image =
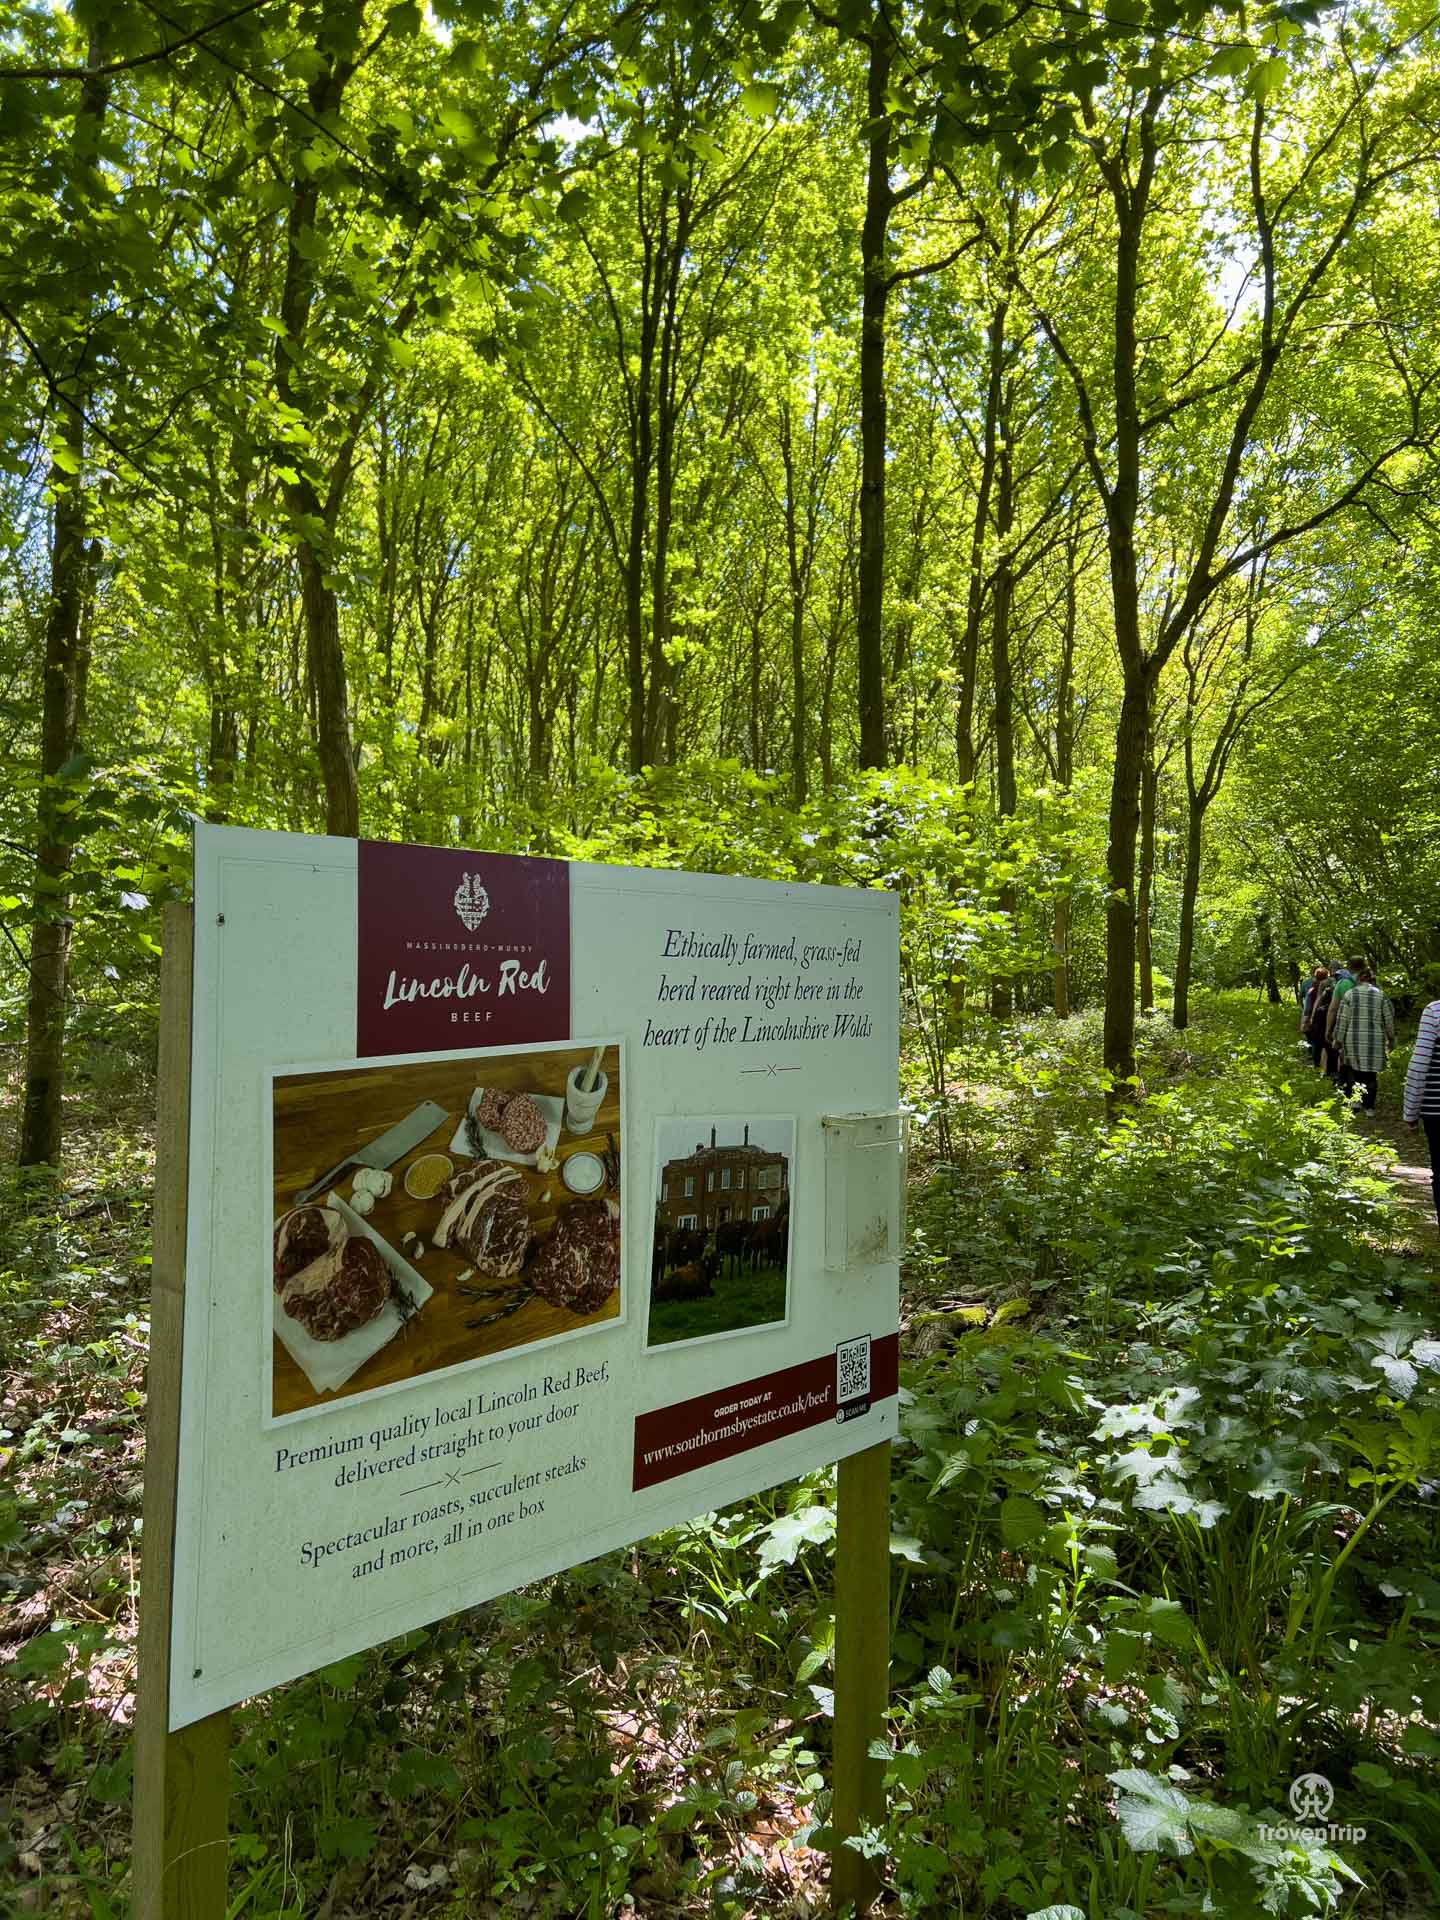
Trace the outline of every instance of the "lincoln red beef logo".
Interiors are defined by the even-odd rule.
[[[359,851],[357,1052],[361,1057],[566,1039],[570,1033],[569,876],[566,862],[361,840]]]

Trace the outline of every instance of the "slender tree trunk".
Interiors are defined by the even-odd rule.
[[[1135,1075],[1135,994],[1136,934],[1135,889],[1140,786],[1145,753],[1150,702],[1148,678],[1127,676],[1117,729],[1108,819],[1106,926],[1106,992],[1104,1022],[1104,1060],[1120,1099]]]
[[[1159,782],[1159,773],[1152,740],[1147,746],[1141,779],[1139,869],[1136,914],[1136,939],[1139,975],[1140,1008],[1142,1013],[1152,1013],[1154,1006],[1152,908],[1156,839],[1156,818]]]
[[[325,833],[342,837],[357,837],[359,830],[358,786],[350,728],[347,677],[339,623],[338,599],[327,579],[322,554],[309,539],[300,540],[297,550],[305,622],[307,674],[315,693],[317,746],[325,797]]]
[[[1062,893],[1055,899],[1053,926],[1053,992],[1054,1010],[1057,1017],[1063,1019],[1069,1017],[1070,1009],[1068,970],[1068,949],[1071,913],[1071,903],[1068,893]]]
[[[667,760],[673,737],[670,685],[671,669],[668,650],[673,625],[669,560],[674,508],[677,361],[679,348],[676,309],[680,273],[688,243],[685,203],[682,198],[676,202],[674,235],[670,235],[667,206],[662,217],[660,262],[663,299],[660,317],[658,377],[656,383],[655,494],[651,588],[650,662],[647,695],[647,760],[654,766]]]
[[[1065,541],[1065,593],[1060,655],[1057,679],[1054,770],[1058,787],[1068,794],[1074,779],[1075,723],[1074,663],[1078,616],[1078,586],[1076,574],[1080,536],[1073,526]],[[1070,1011],[1068,956],[1072,901],[1063,884],[1056,898],[1054,912],[1054,1004],[1057,1017],[1066,1018]]]
[[[988,369],[982,426],[981,461],[971,532],[966,614],[956,666],[957,680],[956,738],[958,784],[972,785],[978,773],[974,729],[980,635],[982,630],[986,580],[985,555],[997,457],[1003,391],[1006,305],[1002,300],[993,314],[989,331]]]
[[[1104,1062],[1112,1081],[1111,1106],[1132,1095],[1135,1078],[1136,849],[1141,784],[1150,720],[1154,670],[1146,657],[1142,640],[1139,573],[1134,537],[1140,498],[1141,445],[1137,325],[1140,244],[1154,163],[1153,126],[1143,122],[1146,134],[1140,177],[1133,189],[1123,188],[1119,166],[1112,169],[1111,183],[1117,211],[1116,284],[1113,319],[1113,374],[1115,413],[1115,478],[1106,496],[1107,538],[1116,644],[1123,671],[1122,705],[1117,730],[1108,821]]]
[[[1276,955],[1268,909],[1262,906],[1256,913],[1256,926],[1262,962],[1263,977],[1268,1001],[1271,1005],[1281,1005],[1282,997],[1276,967]]]
[[[19,1165],[59,1164],[63,1139],[64,1045],[72,931],[70,876],[75,844],[69,806],[74,790],[59,778],[76,754],[88,667],[89,629],[85,606],[93,587],[95,548],[87,515],[85,423],[92,396],[88,333],[89,295],[85,295],[74,326],[61,334],[56,353],[58,450],[48,476],[53,501],[49,591],[41,695],[40,785],[36,805],[35,887],[27,996],[27,1048],[18,1155]],[[93,179],[96,154],[109,101],[109,83],[93,76],[81,83],[73,134],[76,192]],[[104,47],[98,29],[90,34],[87,61],[92,70],[104,64]]]
[[[1189,1024],[1189,991],[1192,971],[1195,919],[1202,865],[1204,802],[1198,796],[1191,795],[1187,811],[1186,843],[1181,895],[1173,999],[1172,1022],[1175,1030],[1184,1030]]]
[[[886,764],[887,745],[884,705],[883,618],[885,552],[887,401],[886,378],[886,313],[889,294],[888,225],[894,201],[890,180],[891,146],[889,87],[895,46],[882,8],[872,13],[867,80],[867,183],[862,235],[862,311],[860,357],[861,466],[857,650],[859,765],[873,769]]]
[[[348,690],[336,592],[329,579],[328,556],[340,500],[323,500],[311,454],[307,453],[294,481],[285,483],[285,503],[299,532],[296,547],[305,633],[307,679],[313,695],[317,751],[325,795],[325,831],[333,836],[356,837],[359,830],[358,786],[350,727]],[[315,232],[321,197],[318,179],[299,166],[299,146],[287,232],[285,273],[274,359],[275,388],[282,406],[307,422],[310,417],[309,396],[300,385],[315,294]],[[307,88],[310,113],[316,121],[330,124],[339,114],[353,62],[335,55],[323,25],[345,16],[342,0],[330,1],[315,51],[323,66]]]
[[[788,399],[780,410],[780,442],[786,487],[784,504],[790,607],[790,646],[793,708],[791,793],[794,806],[801,809],[807,800],[807,769],[806,758],[807,712],[804,646],[804,627],[811,554],[808,546],[802,563],[791,418]]]
[[[994,722],[997,815],[1002,823],[1012,822],[1017,812],[1018,800],[1014,732],[1014,700],[1010,640],[1013,576],[1010,543],[1013,531],[1015,492],[1012,449],[1008,438],[1008,399],[999,422],[1000,450],[997,471],[996,510],[997,558],[992,591],[991,657]],[[1009,1019],[1013,1009],[1013,991],[1009,978],[996,979],[993,990],[993,1011],[996,1019]],[[998,906],[1009,920],[1014,938],[1017,898],[1015,884],[1008,880],[999,891]],[[1003,337],[1004,305],[996,316],[996,329]]]

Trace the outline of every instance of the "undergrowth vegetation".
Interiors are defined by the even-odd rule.
[[[1113,1920],[1169,1914],[1419,1916],[1440,1906],[1440,1319],[1434,1234],[1392,1200],[1384,1154],[1294,1054],[1289,1017],[1226,995],[1184,1036],[1153,1030],[1143,1055],[1144,1103],[1107,1129],[1092,1020],[1019,1024],[992,1053],[969,1051],[943,1118],[919,1129],[906,1290],[907,1398],[894,1480],[894,1687],[885,1750],[890,1819],[861,1843],[884,1855],[893,1908],[907,1914]],[[236,1714],[231,1914],[248,1916],[718,1916],[816,1913],[822,1904],[833,1636],[834,1485],[822,1474],[282,1687]],[[9,1181],[0,1215],[0,1301],[4,1314],[0,1599],[10,1739],[0,1763],[15,1816],[0,1875],[15,1910],[105,1920],[124,1915],[147,1279],[146,1147],[115,1088],[90,1089],[64,1194]]]

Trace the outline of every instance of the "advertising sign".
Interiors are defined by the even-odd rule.
[[[170,1706],[172,1729],[357,1650],[893,1436],[896,1429],[899,1199],[897,902],[891,894],[200,826],[197,830],[189,1184]]]

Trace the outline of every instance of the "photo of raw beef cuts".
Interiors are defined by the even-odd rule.
[[[508,1146],[516,1153],[529,1154],[536,1152],[546,1138],[547,1124],[543,1114],[531,1095],[519,1093],[506,1103],[501,1120],[501,1132]]]
[[[620,1284],[620,1215],[618,1205],[610,1199],[595,1198],[570,1201],[561,1211],[555,1225],[535,1256],[530,1278],[536,1291],[554,1304],[577,1314],[592,1314]]]
[[[525,1177],[515,1166],[483,1159],[454,1175],[440,1194],[443,1210],[433,1235],[434,1246],[443,1249],[453,1248],[466,1255],[483,1275],[500,1278],[512,1277],[521,1271],[532,1239]]]
[[[345,1227],[340,1215],[332,1209],[312,1205],[295,1209],[283,1216],[276,1227],[273,1264],[274,1282],[277,1291],[345,1236]]]
[[[377,1248],[367,1239],[352,1236],[331,1247],[288,1282],[280,1298],[281,1309],[301,1324],[314,1340],[333,1341],[371,1322],[391,1299],[392,1283],[390,1272]]]
[[[271,1072],[273,1223],[266,1275],[266,1310],[272,1330],[271,1419],[334,1406],[343,1398],[407,1389],[426,1374],[445,1374],[616,1323],[626,1310],[621,1208],[623,1049],[617,1040],[580,1038],[564,1043],[468,1048],[426,1057]],[[591,1076],[597,1104],[571,1109],[566,1086],[584,1073]]]

